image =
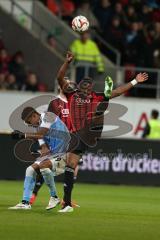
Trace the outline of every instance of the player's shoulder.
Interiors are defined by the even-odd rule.
[[[57,115],[52,112],[50,112],[46,111],[46,112],[41,113],[41,118],[42,122],[46,123],[44,122],[51,122],[49,123],[54,122],[55,122],[57,118]]]
[[[75,89],[69,92],[66,92],[65,95],[67,99],[67,100],[71,97],[75,95],[78,91],[79,90]]]
[[[50,100],[50,104],[54,104],[55,103],[56,104],[59,100],[60,99],[56,96],[55,96]]]

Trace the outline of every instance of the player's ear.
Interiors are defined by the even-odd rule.
[[[40,115],[36,112],[35,112],[31,115],[31,119],[33,117],[34,118]]]

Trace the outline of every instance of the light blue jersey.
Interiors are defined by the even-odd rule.
[[[69,146],[70,138],[71,140],[70,134],[66,126],[60,119],[60,118],[53,113],[49,112],[47,112],[41,114],[41,122],[40,127],[48,128],[48,132],[47,133],[44,137],[43,140],[48,146],[52,154],[63,154],[67,152]]]

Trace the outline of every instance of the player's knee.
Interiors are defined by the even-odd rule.
[[[51,170],[48,168],[44,168],[40,169],[40,171],[42,174],[43,175],[50,174]]]
[[[31,166],[29,166],[26,170],[26,176],[32,176],[36,174],[36,173],[33,167]]]

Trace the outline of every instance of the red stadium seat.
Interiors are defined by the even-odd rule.
[[[62,15],[64,16],[68,16],[72,15],[73,11],[74,13],[75,7],[72,1],[70,0],[63,0],[61,1],[62,3]]]
[[[55,15],[59,14],[60,10],[60,8],[58,4],[57,4],[55,0],[47,0],[47,6],[53,14],[57,14]]]

